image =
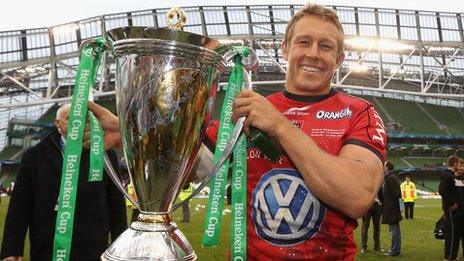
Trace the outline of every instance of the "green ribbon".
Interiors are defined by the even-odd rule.
[[[93,42],[85,46],[81,52],[80,63],[77,72],[68,124],[65,150],[63,158],[62,173],[60,191],[58,199],[58,207],[53,248],[53,260],[70,260],[70,255],[74,221],[75,206],[79,176],[83,136],[86,120],[88,106],[89,92],[90,88],[94,84],[101,58],[104,48],[105,42],[104,38],[100,37]],[[99,141],[104,142],[101,136]]]
[[[227,159],[226,161],[215,176],[211,180],[209,185],[210,191],[204,227],[204,232],[202,240],[202,246],[216,246],[219,241],[219,234],[222,221],[222,213],[224,202],[225,189],[229,167],[229,162]],[[228,85],[221,110],[218,135],[215,151],[214,163],[217,163],[233,131],[234,127],[232,120],[232,107],[235,97],[241,88],[241,85],[237,78],[237,69],[238,65],[236,64],[229,79]]]
[[[246,179],[247,167],[247,151],[246,147],[247,143],[244,134],[242,134],[239,139],[233,153],[234,153],[232,181],[232,209],[231,234],[230,243],[231,241],[231,260],[246,260],[247,249],[246,246],[247,231],[246,224],[246,201],[247,183]]]
[[[239,139],[238,143],[234,149],[233,175],[232,182],[232,211],[231,238],[232,260],[246,260],[246,140],[243,135]],[[234,128],[232,121],[232,107],[235,97],[242,88],[244,80],[242,59],[249,55],[249,49],[245,47],[234,48],[234,54],[233,59],[235,64],[229,79],[228,85],[221,110],[218,137],[216,144],[214,163],[218,161]],[[202,246],[216,246],[219,241],[219,234],[222,221],[222,213],[224,201],[225,188],[229,166],[229,162],[227,160],[214,177],[209,184],[210,191],[202,241]]]
[[[89,174],[88,181],[92,182],[97,181],[102,181],[103,176],[104,158],[104,148],[103,135],[104,133],[101,126],[99,122],[95,117],[92,112],[89,111],[88,114],[89,114],[91,129],[90,157],[90,169]]]

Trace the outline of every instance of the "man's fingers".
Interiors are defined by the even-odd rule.
[[[10,256],[3,259],[5,261],[22,261],[23,259],[23,257],[21,256]]]
[[[252,119],[249,117],[247,117],[243,124],[243,129],[245,133],[246,136],[249,136],[250,132],[250,128],[252,125]]]
[[[112,112],[105,108],[94,103],[89,101],[89,110],[93,112],[95,116],[100,122],[102,126],[102,128],[106,131],[119,131],[119,120]]]
[[[240,97],[235,98],[233,105],[234,108],[239,107],[247,106],[253,102],[253,97]]]
[[[83,138],[84,142],[87,141],[89,141],[91,137],[91,132],[89,131],[85,131],[87,132],[84,132]]]
[[[93,113],[97,118],[102,116],[108,113],[109,111],[105,108],[99,105],[92,101],[89,101],[88,104],[88,109],[93,112]]]
[[[254,96],[255,92],[250,90],[243,90],[239,92],[236,97],[237,98],[251,97]]]
[[[108,150],[114,148],[122,148],[121,136],[119,132],[115,132],[111,133],[105,134],[104,142],[104,146],[105,150]]]
[[[239,118],[243,116],[247,116],[251,110],[251,105],[247,105],[249,106],[239,107],[234,109],[233,112],[233,120],[235,123],[238,119]]]

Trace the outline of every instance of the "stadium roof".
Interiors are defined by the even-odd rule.
[[[334,86],[354,93],[413,100],[464,108],[464,14],[459,13],[388,9],[341,6],[331,6],[339,15],[346,34],[346,61],[336,73],[333,82]],[[84,40],[102,35],[105,31],[117,27],[134,25],[164,27],[167,8],[104,15],[46,28],[39,28],[0,32],[0,117],[9,119],[13,117],[36,118],[52,104],[69,99],[78,63],[78,47]],[[279,49],[286,23],[300,5],[261,5],[257,6],[209,6],[185,7],[188,19],[184,30],[225,41],[238,40],[255,48],[260,60],[260,70],[253,75],[253,87],[264,92],[279,90],[283,85],[286,62],[281,56]],[[110,57],[106,57],[101,70],[106,80],[100,80],[93,90],[95,96],[114,96],[112,80],[114,76]],[[5,129],[7,123],[0,122],[0,137]]]

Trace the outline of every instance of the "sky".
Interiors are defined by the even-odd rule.
[[[167,1],[157,0],[76,0],[72,1],[68,0],[2,0],[0,20],[0,31],[4,31],[45,27],[52,26],[75,21],[100,15],[157,8],[164,8],[176,6],[194,6],[223,5],[228,1],[212,0],[173,0]],[[384,0],[380,1],[366,0],[311,0],[319,4],[387,8],[408,9],[417,10],[459,12],[464,14],[464,0]],[[309,0],[235,0],[233,5],[258,4],[264,4],[268,5],[277,4],[304,4]]]

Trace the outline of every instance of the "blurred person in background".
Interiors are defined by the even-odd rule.
[[[70,105],[66,104],[58,109],[55,120],[56,129],[36,145],[32,147],[23,155],[6,217],[1,250],[1,258],[6,261],[23,259],[24,240],[29,229],[30,251],[30,260],[52,260],[52,256],[55,228],[55,224],[58,207],[58,197],[60,189],[64,149],[70,109]],[[104,172],[102,181],[89,182],[89,149],[83,149],[82,154],[75,209],[73,236],[71,248],[71,260],[85,261],[90,260],[99,260],[101,255],[108,248],[109,234],[114,241],[127,227],[126,212],[123,195]],[[119,170],[116,154],[113,150],[109,150],[108,155],[115,169]]]
[[[464,201],[461,189],[457,186],[456,177],[458,177],[461,166],[460,159],[456,156],[453,155],[448,158],[447,162],[448,168],[440,175],[439,193],[442,198],[442,208],[444,212],[445,220],[445,244],[444,248],[445,260],[456,260],[459,247],[459,241],[463,232],[463,211]]]
[[[455,176],[455,184],[461,192],[461,194],[464,200],[464,161],[461,157],[459,161],[460,163],[458,174],[459,175]],[[461,240],[462,251],[462,255],[464,261],[464,231],[461,231],[460,242]],[[463,225],[462,230],[464,230],[464,211],[460,211],[463,215],[461,224]]]
[[[380,246],[380,224],[382,212],[383,192],[380,188],[378,194],[373,203],[366,214],[362,218],[362,225],[361,236],[362,240],[361,251],[363,254],[367,252],[368,231],[370,224],[372,218],[373,229],[374,251],[377,252],[383,252]]]
[[[191,200],[185,200],[192,194],[193,190],[193,187],[191,183],[189,183],[184,186],[179,195],[179,199],[180,199],[182,203],[183,200],[182,207],[182,212],[183,216],[181,222],[189,223],[190,221],[190,210],[189,201]]]
[[[405,180],[401,185],[401,191],[405,209],[405,219],[413,219],[414,211],[414,203],[417,197],[415,184],[410,180],[410,176],[406,174]]]
[[[382,224],[388,224],[392,237],[390,250],[384,255],[391,256],[399,256],[401,251],[401,234],[400,227],[399,223],[402,219],[401,211],[402,201],[400,185],[399,181],[397,177],[393,172],[394,166],[392,163],[387,161],[384,168],[385,176],[383,186],[383,199]]]

